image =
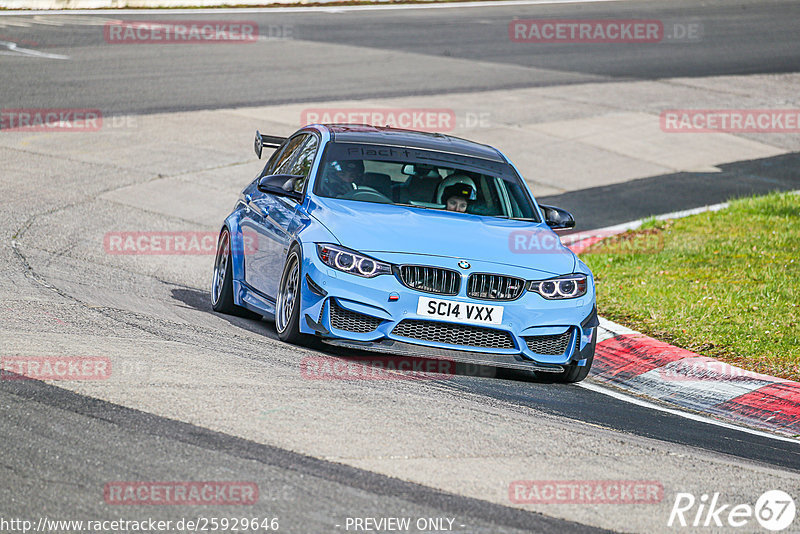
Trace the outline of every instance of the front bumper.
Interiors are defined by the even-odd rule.
[[[593,283],[590,279],[586,295],[575,299],[547,300],[535,293],[527,291],[515,301],[487,301],[470,298],[466,295],[466,278],[470,272],[496,272],[521,277],[520,269],[473,261],[470,270],[461,272],[463,277],[459,294],[454,296],[437,295],[408,288],[395,276],[383,275],[369,279],[331,269],[320,261],[313,244],[304,248],[300,327],[302,332],[320,336],[324,341],[336,345],[403,355],[451,359],[471,363],[558,373],[570,364],[585,365],[594,351],[593,334],[597,325]],[[444,321],[416,314],[419,297],[431,297],[473,304],[488,304],[504,306],[503,321],[497,325],[475,325]],[[423,259],[425,264],[450,268],[453,258],[437,258],[428,256]]]

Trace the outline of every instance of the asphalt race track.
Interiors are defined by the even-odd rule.
[[[147,113],[387,96],[419,95],[584,83],[594,81],[642,80],[664,78],[796,72],[800,53],[795,41],[799,6],[791,2],[698,2],[679,0],[671,2],[626,2],[484,8],[277,14],[252,13],[215,15],[213,20],[257,20],[265,39],[288,32],[292,40],[277,40],[282,47],[219,47],[201,55],[191,47],[106,46],[100,28],[107,19],[149,20],[138,15],[100,16],[96,26],[33,24],[26,29],[7,25],[2,34],[9,38],[20,37],[38,43],[43,51],[54,47],[81,61],[78,66],[70,62],[54,62],[42,71],[41,64],[17,57],[3,58],[8,67],[0,74],[6,107],[21,106],[51,107],[59,102],[78,107],[97,107],[108,113]],[[697,43],[679,41],[638,48],[616,43],[606,47],[553,44],[540,50],[518,45],[508,39],[508,24],[512,19],[598,17],[654,19],[684,23],[703,22],[703,40]],[[407,61],[393,61],[376,53],[385,51],[415,55]],[[441,72],[443,58],[464,60],[447,63],[447,75]],[[177,20],[192,20],[192,15],[173,16]]]
[[[607,394],[598,384],[564,386],[520,372],[463,366],[456,376],[433,380],[306,380],[299,371],[302,358],[324,357],[355,361],[368,355],[332,348],[298,348],[278,342],[272,323],[212,313],[208,292],[214,255],[130,256],[109,254],[102,240],[107,231],[216,231],[241,190],[260,168],[250,148],[255,128],[285,136],[299,126],[298,113],[307,107],[452,107],[460,119],[471,111],[489,114],[491,125],[457,126],[454,133],[509,149],[540,200],[571,210],[584,230],[724,201],[732,196],[800,188],[798,134],[749,134],[708,138],[668,138],[669,154],[642,155],[631,133],[614,152],[589,137],[588,124],[608,128],[674,107],[800,108],[800,4],[792,1],[635,1],[478,7],[187,14],[0,15],[0,108],[86,108],[102,110],[106,127],[98,132],[0,132],[0,356],[100,356],[110,358],[115,370],[110,380],[79,382],[0,380],[0,520],[194,519],[208,517],[280,518],[280,532],[356,532],[347,518],[451,518],[411,532],[712,532],[666,526],[677,493],[719,494],[726,504],[754,503],[766,490],[778,489],[800,498],[800,442],[654,409]],[[508,40],[509,21],[538,18],[648,19],[702,25],[702,39],[652,44],[560,44],[529,46]],[[255,20],[267,38],[251,44],[126,46],[104,42],[103,25],[112,20]],[[104,486],[115,481],[246,481],[258,485],[259,502],[248,506],[120,506],[104,500]],[[658,481],[664,497],[653,504],[519,504],[509,498],[509,485],[515,480],[595,480]],[[728,527],[714,531],[760,531],[755,519],[744,529]],[[800,532],[799,519],[786,532]]]

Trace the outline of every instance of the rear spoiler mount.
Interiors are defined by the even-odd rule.
[[[263,148],[278,148],[285,142],[287,138],[283,137],[266,135],[262,134],[257,129],[255,136],[255,141],[254,145],[255,153],[260,160],[261,158]]]

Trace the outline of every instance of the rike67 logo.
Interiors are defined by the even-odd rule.
[[[733,504],[725,502],[718,492],[712,495],[704,494],[698,499],[691,493],[678,492],[667,523],[667,527],[707,527],[711,528],[724,527],[746,528],[750,532],[754,530],[753,517],[764,530],[781,531],[793,524],[796,514],[796,507],[793,498],[782,490],[769,490],[762,494],[753,506],[747,503]]]

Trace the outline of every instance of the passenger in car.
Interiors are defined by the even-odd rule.
[[[463,213],[467,211],[469,203],[476,198],[475,190],[472,186],[462,183],[456,183],[445,188],[443,192],[442,198],[448,211],[454,211]]]

